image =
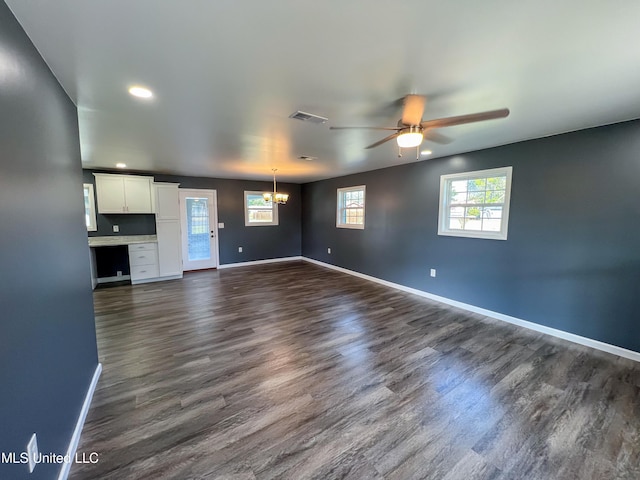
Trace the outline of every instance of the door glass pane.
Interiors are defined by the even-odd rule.
[[[188,252],[188,261],[199,260],[207,260],[211,258],[210,228],[209,221],[209,212],[207,198],[199,198],[190,197],[186,198],[187,220]]]

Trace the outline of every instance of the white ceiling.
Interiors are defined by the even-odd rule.
[[[278,169],[278,180],[303,182],[416,161],[413,149],[399,159],[394,141],[368,151],[363,147],[387,135],[380,131],[329,131],[328,126],[353,125],[395,126],[401,110],[388,105],[409,92],[428,96],[424,119],[509,107],[510,118],[439,130],[456,141],[446,146],[424,143],[433,158],[640,117],[640,3],[636,0],[487,0],[483,1],[265,0],[5,0],[78,108],[83,166],[113,168],[116,162],[125,162],[132,169],[215,177],[269,179],[272,167]],[[314,125],[287,118],[298,109],[330,118],[326,125]],[[152,101],[131,98],[126,90],[133,84],[147,85],[156,95]],[[319,157],[313,161],[298,160],[299,154]]]

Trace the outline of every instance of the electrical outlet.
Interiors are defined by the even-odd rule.
[[[331,254],[331,248],[327,248],[327,253],[330,254]]]
[[[430,276],[432,277],[436,277],[436,269],[432,269],[434,268],[430,269]]]
[[[36,461],[38,457],[38,450],[36,434],[34,433],[31,438],[27,446],[28,464],[29,468],[29,472],[32,473],[36,465]]]
[[[224,224],[225,223],[222,222],[218,223],[218,227],[219,229],[223,229],[224,228]]]
[[[242,253],[243,251],[243,247],[241,246],[239,247],[238,248],[238,252]]]
[[[113,231],[114,233],[118,233],[119,231],[119,226],[117,225],[113,225]]]
[[[120,277],[122,276],[122,271],[117,271],[117,275],[115,276]]]

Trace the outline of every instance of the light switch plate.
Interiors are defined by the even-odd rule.
[[[243,252],[243,247],[239,246],[241,247],[238,247],[238,252],[241,252],[239,253]]]
[[[117,225],[113,225],[113,231],[114,233],[118,233],[119,231],[119,226]]]
[[[223,222],[219,222],[218,224],[218,228],[221,229],[225,228],[224,227],[224,223]]]
[[[432,269],[434,268],[430,269],[430,276],[432,277],[436,277],[436,269]]]

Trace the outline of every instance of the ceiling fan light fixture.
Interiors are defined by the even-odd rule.
[[[400,148],[410,148],[419,146],[423,141],[423,133],[419,129],[419,127],[410,127],[398,135],[396,139],[397,143]]]

